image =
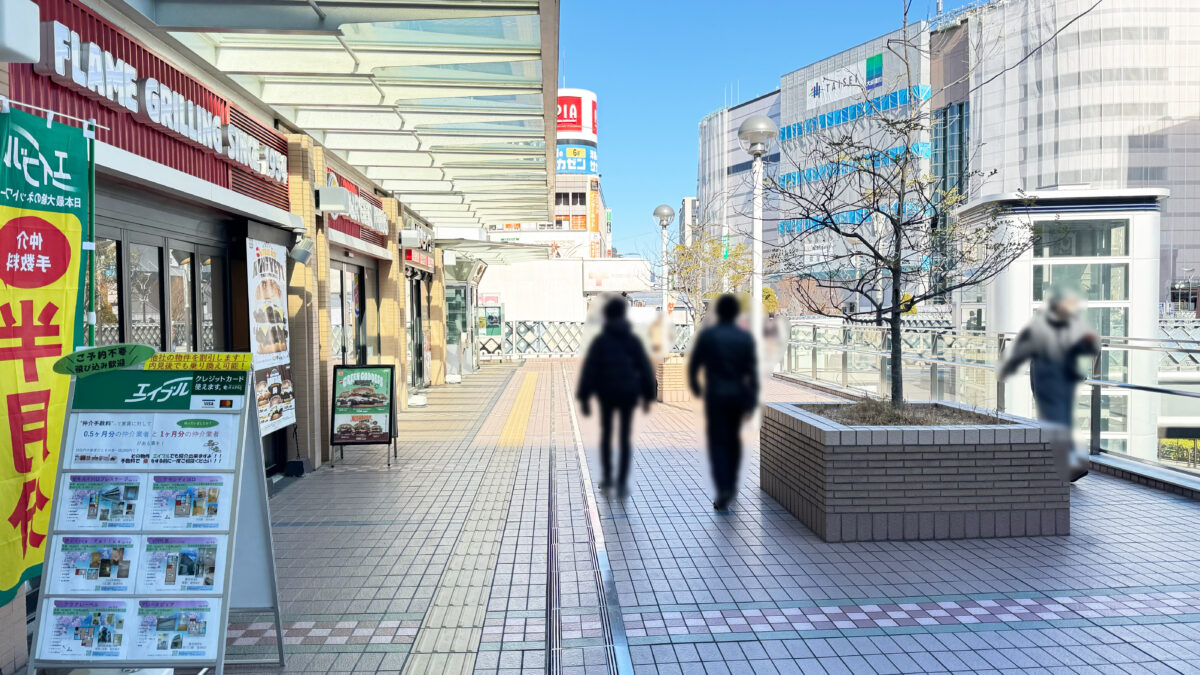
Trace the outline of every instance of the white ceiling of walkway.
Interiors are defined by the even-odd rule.
[[[411,0],[407,2],[359,0],[264,1],[210,0],[133,0],[128,3],[298,127],[305,130],[434,225],[450,227],[478,227],[515,221],[548,220],[553,173],[547,171],[555,135],[544,93],[554,85],[557,50],[557,1],[551,0]],[[551,40],[544,39],[543,6],[552,8]],[[543,45],[549,50],[551,73],[543,72]]]

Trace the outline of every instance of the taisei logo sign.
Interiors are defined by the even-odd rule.
[[[870,92],[883,86],[883,54],[877,54],[864,60],[808,80],[807,89],[809,100],[809,109],[848,98],[863,91]]]
[[[92,42],[82,42],[79,33],[58,21],[47,21],[42,24],[42,58],[34,67],[35,72],[46,75],[59,84],[133,114],[138,121],[203,147],[229,162],[240,164],[270,180],[287,183],[287,164],[285,156],[196,102],[171,89],[153,77],[139,77],[136,67]]]

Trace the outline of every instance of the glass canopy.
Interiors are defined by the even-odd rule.
[[[297,126],[383,187],[435,226],[479,227],[510,222],[549,219],[546,129],[538,0],[503,0],[480,12],[478,2],[453,0],[422,5],[420,20],[343,22],[334,30],[317,30],[312,34],[195,27],[172,29],[173,36]],[[339,0],[317,0],[314,11],[352,18],[354,3]],[[371,2],[372,18],[394,3],[398,12],[409,11],[413,3]]]

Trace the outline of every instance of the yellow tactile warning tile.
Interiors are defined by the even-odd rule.
[[[538,378],[538,372],[526,372],[511,410],[500,435],[497,447],[520,447],[524,441],[526,430],[528,425]]]

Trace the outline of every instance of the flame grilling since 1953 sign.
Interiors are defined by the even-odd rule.
[[[286,156],[261,142],[249,133],[224,120],[199,102],[191,100],[153,77],[140,77],[137,68],[96,43],[82,41],[79,33],[59,21],[44,21],[42,25],[42,52],[40,62],[34,65],[34,72],[48,76],[56,83],[101,101],[111,108],[126,111],[140,122],[206,149],[225,161],[247,167],[266,179],[281,183],[288,181]]]

